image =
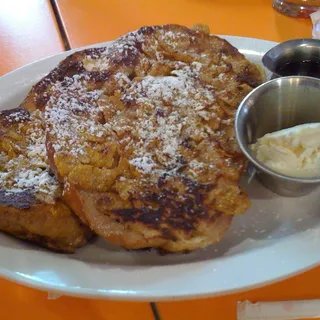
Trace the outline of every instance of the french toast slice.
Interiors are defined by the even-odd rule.
[[[0,230],[19,238],[30,241],[44,247],[57,251],[71,253],[77,248],[85,245],[92,235],[88,227],[82,224],[78,218],[61,200],[62,190],[59,183],[51,172],[48,164],[45,146],[45,134],[41,111],[30,112],[22,108],[0,111]]]
[[[98,234],[113,243],[132,249],[155,247],[170,252],[189,251],[219,242],[230,225],[234,215],[245,212],[251,202],[239,186],[239,179],[246,166],[246,161],[235,141],[233,123],[236,110],[243,97],[263,81],[263,76],[258,68],[247,60],[239,51],[226,41],[210,34],[206,28],[199,26],[194,30],[178,25],[153,26],[145,27],[121,37],[106,48],[95,48],[74,53],[35,86],[23,104],[29,108],[42,110],[45,115],[47,135],[47,149],[50,165],[59,181],[63,183],[65,199],[78,216]]]

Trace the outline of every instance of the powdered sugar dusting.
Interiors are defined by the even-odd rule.
[[[123,98],[124,101],[133,102],[142,107],[136,111],[139,121],[135,125],[136,134],[140,139],[135,143],[134,159],[129,162],[136,166],[138,170],[146,173],[150,173],[152,169],[161,167],[160,171],[153,170],[160,173],[165,168],[169,168],[180,167],[182,155],[180,151],[181,145],[185,139],[196,135],[203,139],[208,137],[211,133],[207,132],[202,124],[202,119],[209,121],[210,119],[220,120],[217,116],[214,110],[219,108],[216,104],[215,95],[211,87],[200,84],[197,80],[201,68],[199,63],[195,62],[190,65],[184,64],[179,64],[177,69],[171,72],[171,75],[165,76],[146,76],[140,81],[133,81],[132,86],[128,89]],[[149,166],[141,166],[138,160],[147,156]],[[145,113],[145,109],[148,109],[148,114]],[[198,111],[205,109],[209,111]]]
[[[35,111],[31,116],[27,118],[21,109],[10,114],[6,120],[14,119],[18,124],[7,126],[2,128],[4,134],[3,135],[0,153],[0,181],[1,189],[9,193],[17,193],[30,190],[42,199],[48,202],[53,202],[54,198],[59,190],[59,185],[49,168],[46,152],[45,141],[45,134],[43,126],[41,114],[39,111]],[[11,147],[7,148],[9,139]]]
[[[92,107],[96,102],[101,93],[99,90],[89,91],[86,88],[88,84],[88,77],[76,75],[64,79],[64,83],[58,82],[52,87],[58,94],[57,96],[53,95],[50,99],[45,114],[45,118],[48,124],[47,129],[48,133],[55,136],[52,147],[57,151],[63,150],[71,152],[74,156],[85,155],[87,144],[83,143],[81,137],[90,135],[102,138],[105,132],[105,127],[99,124],[100,110]],[[82,117],[86,118],[85,122]]]
[[[206,158],[201,156],[209,145],[218,147],[218,143],[208,141],[228,141],[232,148],[236,148],[232,131],[233,105],[225,113],[225,107],[234,94],[242,95],[246,93],[235,86],[229,90],[226,86],[230,78],[237,82],[228,59],[228,54],[212,51],[211,40],[206,38],[207,43],[199,48],[196,36],[190,36],[183,27],[174,30],[158,27],[151,27],[127,34],[115,41],[107,48],[101,50],[96,54],[88,54],[81,60],[85,70],[77,74],[65,76],[62,80],[55,81],[51,88],[51,97],[46,106],[45,115],[47,130],[56,157],[64,155],[68,158],[65,170],[67,175],[71,167],[78,164],[109,168],[113,164],[103,159],[112,153],[116,159],[123,157],[127,160],[131,168],[151,179],[170,173],[191,175],[195,178],[202,172],[212,172],[217,169],[215,162],[221,161],[220,154]],[[232,162],[227,159],[222,165],[232,166]]]
[[[155,164],[150,156],[143,156],[141,157],[137,157],[129,161],[130,163],[139,169],[146,173],[151,173],[153,168],[154,168]]]

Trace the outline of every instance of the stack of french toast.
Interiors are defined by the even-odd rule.
[[[248,61],[239,51],[226,41],[210,34],[206,26],[198,25],[191,29],[176,24],[141,28],[119,38],[106,47],[81,50],[70,55],[33,87],[20,107],[0,112],[0,229],[14,236],[60,252],[71,252],[85,245],[96,234],[113,243],[128,249],[155,248],[168,252],[186,252],[211,245],[221,240],[231,223],[234,215],[244,213],[251,202],[239,185],[239,180],[246,167],[246,160],[240,151],[234,137],[233,122],[236,110],[243,97],[263,81],[263,75],[257,66]]]

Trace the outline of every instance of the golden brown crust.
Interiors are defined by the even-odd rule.
[[[36,111],[32,112],[22,108],[0,111],[0,230],[22,239],[27,240],[56,251],[72,253],[77,248],[85,245],[92,235],[87,226],[83,225],[71,211],[59,198],[61,194],[61,187],[50,171],[46,157],[44,129],[40,112]]]
[[[47,127],[47,149],[51,166],[57,177],[65,186],[64,193],[68,202],[81,218],[96,232],[110,241],[131,248],[157,247],[170,251],[193,250],[219,241],[230,223],[233,215],[244,212],[249,205],[249,199],[237,185],[247,162],[237,146],[233,131],[234,115],[241,99],[263,80],[260,70],[226,41],[215,36],[210,36],[207,29],[197,26],[195,31],[175,24],[152,27],[144,27],[117,40],[108,48],[92,49],[75,53],[65,60],[34,88],[24,103],[29,108],[38,108],[44,111]]]
[[[68,253],[73,253],[75,249],[84,246],[92,236],[92,234],[87,227],[80,224],[78,220],[66,205],[57,200],[54,204],[33,204],[27,209],[16,208],[19,206],[19,199],[17,198],[14,206],[4,206],[0,205],[0,230],[21,239],[29,241],[43,247],[56,251]]]
[[[156,248],[170,252],[188,252],[199,248],[203,248],[220,241],[232,222],[233,217],[230,215],[217,214],[209,216],[205,219],[199,219],[196,230],[188,221],[184,221],[181,216],[177,217],[177,221],[172,220],[170,226],[162,227],[161,222],[154,218],[154,212],[150,211],[142,212],[138,210],[121,210],[121,212],[116,212],[109,210],[101,210],[97,204],[107,195],[74,189],[68,191],[73,193],[73,200],[78,201],[82,206],[82,210],[86,213],[86,217],[89,225],[96,229],[98,234],[114,244],[120,245],[128,249]]]

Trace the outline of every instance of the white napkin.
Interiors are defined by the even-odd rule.
[[[312,21],[313,27],[312,33],[312,37],[316,39],[320,39],[320,10],[317,11],[311,14],[310,15]]]
[[[262,302],[252,303],[248,301],[238,302],[237,311],[237,320],[286,320],[309,319],[313,319],[320,318],[320,300],[302,300],[290,301],[268,302]]]

